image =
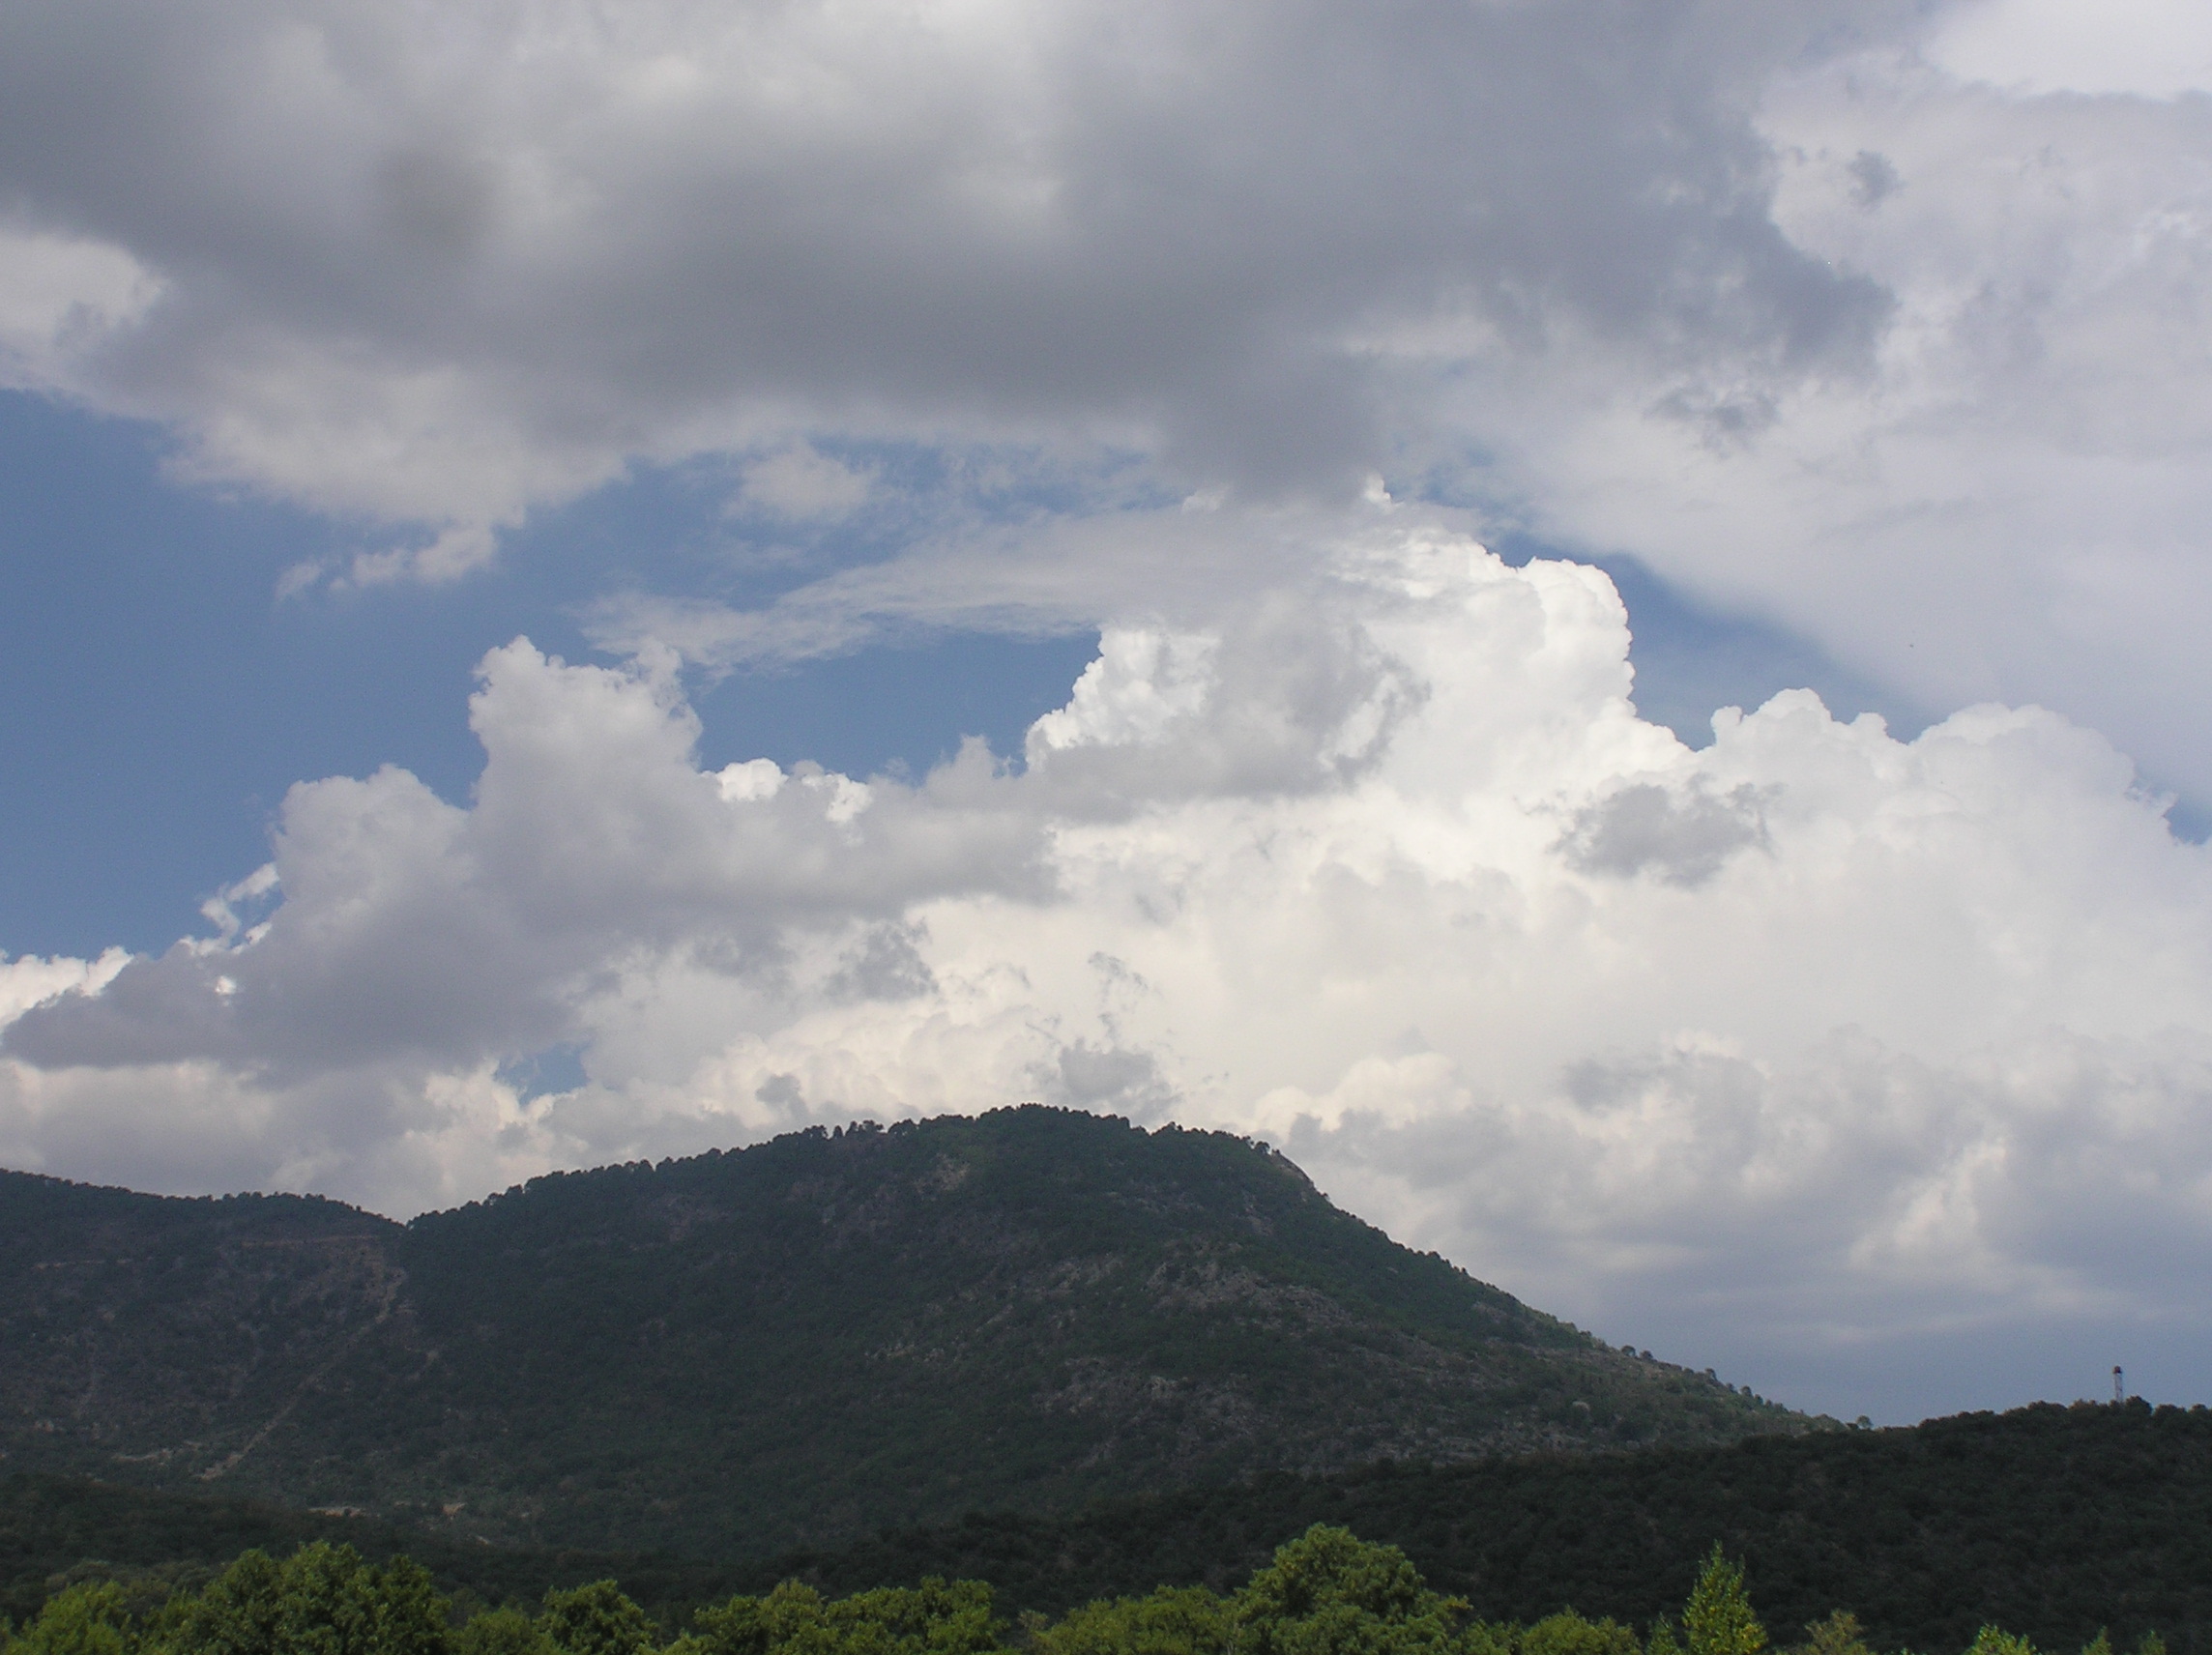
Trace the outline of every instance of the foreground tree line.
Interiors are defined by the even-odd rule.
[[[1316,1524],[1229,1595],[1199,1586],[1163,1586],[1145,1596],[1096,1601],[1055,1620],[1029,1612],[1010,1625],[995,1614],[989,1584],[928,1579],[917,1587],[883,1587],[833,1600],[801,1582],[708,1605],[672,1636],[610,1580],[548,1593],[535,1615],[511,1605],[459,1615],[423,1568],[403,1554],[373,1566],[350,1546],[313,1542],[280,1562],[259,1550],[247,1552],[199,1590],[180,1590],[150,1606],[113,1580],[82,1580],[56,1593],[22,1630],[0,1618],[0,1655],[995,1655],[1010,1649],[1028,1655],[1763,1655],[1771,1643],[1751,1604],[1742,1569],[1714,1547],[1678,1615],[1657,1618],[1641,1637],[1629,1625],[1565,1611],[1526,1625],[1471,1619],[1465,1601],[1433,1591],[1400,1550],[1362,1542],[1345,1527]],[[1772,1655],[1872,1655],[1853,1615],[1837,1611]],[[1965,1655],[2039,1655],[2026,1639],[1985,1625]],[[2151,1633],[2134,1655],[2166,1655],[2165,1644]],[[2081,1655],[2115,1655],[2101,1633]]]

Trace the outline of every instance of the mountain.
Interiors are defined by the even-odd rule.
[[[371,1514],[485,1541],[749,1556],[989,1507],[1033,1512],[1267,1471],[1324,1472],[1385,1458],[1445,1462],[1531,1449],[1723,1442],[1815,1423],[1703,1376],[1615,1350],[1340,1211],[1281,1154],[1238,1138],[1025,1106],[972,1118],[792,1135],[742,1151],[542,1177],[502,1196],[399,1225],[325,1200],[274,1196],[183,1201],[0,1174],[0,1447],[11,1468],[70,1472]]]

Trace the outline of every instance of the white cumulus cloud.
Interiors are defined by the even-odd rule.
[[[1795,247],[1877,282],[1894,304],[1866,369],[1768,392],[1720,377],[1669,402],[1605,374],[1526,373],[1508,465],[1539,521],[1561,542],[1633,553],[1688,589],[1776,621],[1919,706],[1945,709],[1986,699],[2048,704],[2110,735],[2168,784],[2212,798],[2212,768],[2194,712],[2212,695],[2212,656],[2199,646],[2212,610],[2204,524],[2212,514],[2212,99],[2033,95],[1961,79],[1888,47],[1829,61],[1769,82],[1760,119],[1774,147],[1774,218]],[[2077,7],[2107,40],[2175,55],[2185,44]],[[2039,8],[2009,4],[1961,16],[1963,23]]]
[[[1157,610],[1107,629],[1098,657],[1013,768],[976,743],[918,783],[752,762],[708,771],[666,651],[624,668],[563,663],[519,641],[486,656],[471,712],[486,760],[469,802],[442,800],[404,770],[300,784],[283,803],[271,862],[210,910],[218,934],[92,974],[40,963],[0,1037],[0,1160],[168,1188],[304,1184],[403,1212],[470,1196],[532,1170],[745,1141],[810,1121],[971,1110],[1032,1098],[1268,1135],[1365,1214],[1613,1337],[1718,1352],[1768,1388],[1839,1408],[1966,1338],[1995,1350],[2040,1326],[2156,1326],[2204,1345],[2197,1291],[2212,1232],[2212,852],[2176,839],[2128,760],[2097,734],[2040,709],[1977,705],[1905,741],[1869,715],[1844,724],[1805,691],[1722,716],[1698,751],[1635,713],[1624,611],[1602,573],[1556,561],[1508,568],[1443,519],[1401,508],[1323,544],[1257,598]],[[503,1077],[552,1049],[580,1053],[581,1086],[528,1097]],[[1948,1380],[1968,1401],[2050,1370],[2015,1363],[2008,1379]]]

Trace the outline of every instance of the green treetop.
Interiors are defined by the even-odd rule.
[[[0,1622],[0,1646],[9,1649],[9,1655],[129,1655],[135,1641],[131,1629],[123,1588],[112,1582],[88,1582],[75,1584],[50,1598],[35,1620],[11,1644],[4,1622]]]
[[[1767,1635],[1751,1608],[1740,1565],[1728,1561],[1717,1542],[1708,1555],[1700,1578],[1683,1611],[1682,1621],[1689,1655],[1758,1655],[1767,1645]]]
[[[981,1655],[1000,1648],[989,1585],[975,1582],[948,1582],[932,1577],[914,1588],[880,1588],[827,1603],[813,1586],[788,1582],[762,1598],[740,1596],[699,1611],[691,1631],[668,1655]]]
[[[1284,1545],[1233,1600],[1235,1655],[1445,1655],[1458,1649],[1458,1621],[1468,1605],[1432,1591],[1399,1549],[1361,1542],[1347,1528],[1316,1524],[1298,1539]]]

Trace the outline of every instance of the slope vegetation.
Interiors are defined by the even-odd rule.
[[[1067,1520],[999,1514],[866,1538],[835,1551],[793,1553],[759,1568],[753,1580],[793,1575],[835,1593],[937,1575],[991,1580],[1005,1605],[1046,1611],[1167,1583],[1232,1586],[1310,1524],[1325,1521],[1404,1549],[1434,1585],[1466,1598],[1484,1618],[1531,1621],[1566,1607],[1641,1625],[1678,1603],[1713,1542],[1745,1560],[1757,1602],[1780,1642],[1837,1607],[1855,1612],[1877,1649],[1963,1650],[1986,1621],[2028,1635],[2041,1649],[2074,1649],[2107,1626],[2122,1647],[2154,1628],[2177,1650],[2212,1651],[2212,1411],[2129,1403],[1960,1415],[1904,1429],[1762,1437],[1722,1448],[1593,1456],[1552,1453],[1452,1466],[1381,1465],[1328,1477],[1262,1476],[1247,1483],[1101,1504]]]
[[[866,1537],[842,1548],[721,1562],[460,1545],[372,1522],[26,1473],[0,1476],[0,1611],[26,1620],[51,1589],[72,1579],[120,1579],[150,1603],[171,1582],[190,1583],[249,1544],[283,1553],[309,1538],[350,1542],[375,1561],[404,1549],[464,1601],[536,1603],[546,1590],[611,1575],[673,1629],[700,1604],[799,1578],[833,1597],[939,1577],[991,1582],[1000,1612],[1058,1614],[1097,1598],[1143,1594],[1163,1583],[1230,1589],[1310,1524],[1325,1521],[1404,1549],[1435,1584],[1464,1596],[1485,1620],[1532,1622],[1570,1607],[1641,1626],[1677,1608],[1715,1539],[1748,1564],[1752,1592],[1779,1646],[1796,1645],[1807,1623],[1838,1607],[1855,1612],[1877,1650],[1961,1651],[1986,1622],[2026,1634],[2041,1650],[2074,1650],[2106,1627],[2119,1649],[2157,1630],[2177,1655],[2212,1655],[2212,1413],[2130,1404],[1961,1416],[1902,1430],[1754,1438],[1728,1448],[1605,1456],[1553,1454],[1443,1467],[1379,1466],[1323,1478],[1266,1475],[1241,1485],[1101,1503],[1068,1519],[1002,1513]]]
[[[1615,1350],[1341,1212],[1281,1155],[1243,1140],[1033,1107],[891,1127],[797,1134],[740,1152],[560,1176],[403,1227],[325,1201],[276,1197],[182,1202],[0,1174],[0,1444],[15,1466],[247,1493],[298,1506],[348,1508],[487,1540],[746,1555],[991,1507],[1034,1512],[1267,1471],[1326,1472],[1387,1457],[1449,1463],[1500,1452],[1723,1442],[1810,1422],[1698,1375]]]

